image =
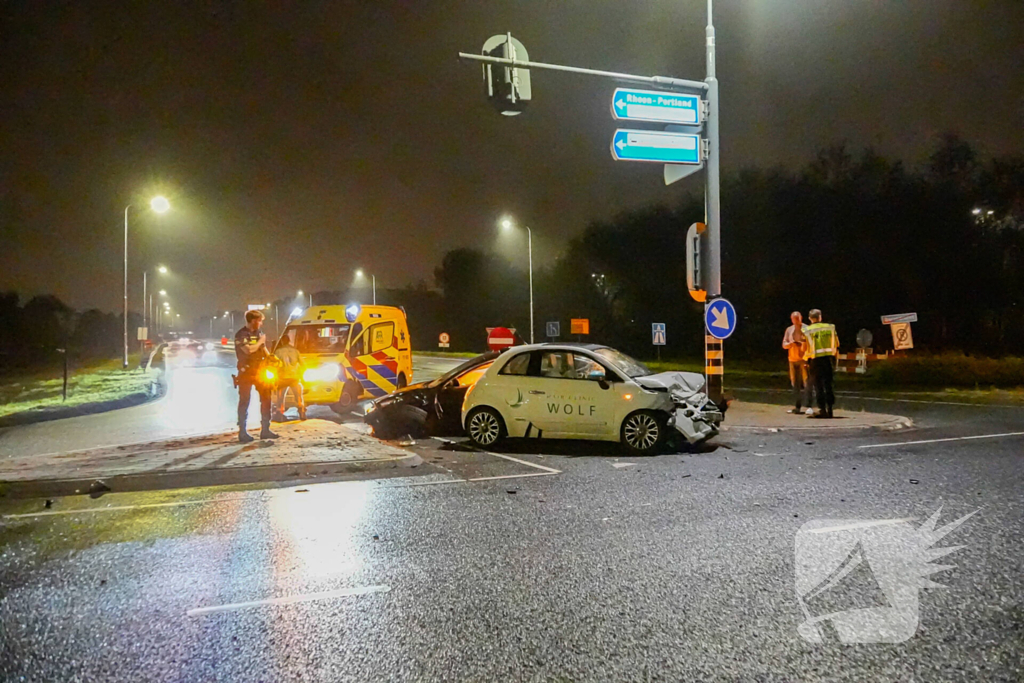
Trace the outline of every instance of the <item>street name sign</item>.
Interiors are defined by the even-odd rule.
[[[737,321],[735,309],[729,301],[723,298],[717,298],[707,304],[705,314],[705,322],[709,334],[718,339],[727,339],[735,330]]]
[[[702,165],[701,140],[699,134],[621,129],[616,129],[611,144],[612,157],[617,160],[638,161],[673,164]]]
[[[661,91],[652,91],[629,88],[617,88],[613,95],[611,107],[613,118],[618,119],[697,126],[702,120],[701,98],[697,95],[680,94]]]
[[[666,323],[652,323],[652,344],[656,346],[662,346],[666,345]]]

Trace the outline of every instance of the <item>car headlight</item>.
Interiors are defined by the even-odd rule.
[[[307,382],[326,381],[330,381],[338,378],[341,369],[339,364],[333,363],[329,363],[320,366],[306,369],[303,374],[303,380]]]

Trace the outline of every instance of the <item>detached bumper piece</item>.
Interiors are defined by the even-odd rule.
[[[690,444],[697,444],[719,434],[719,426],[725,417],[715,404],[702,394],[695,394],[676,406],[675,412],[670,420],[670,424],[683,435]]]

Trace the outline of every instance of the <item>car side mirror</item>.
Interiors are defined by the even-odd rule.
[[[599,385],[602,390],[607,390],[611,387],[609,383],[606,379],[602,377],[598,382]]]

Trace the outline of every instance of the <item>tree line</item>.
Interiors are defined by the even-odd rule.
[[[995,356],[1024,354],[1024,157],[1004,156],[982,161],[972,146],[949,134],[940,140],[925,167],[915,170],[868,149],[855,154],[844,145],[830,146],[802,169],[748,169],[723,179],[722,291],[736,306],[740,322],[726,345],[727,357],[767,358],[779,355],[782,334],[792,310],[823,309],[825,319],[836,324],[844,350],[853,350],[858,329],[869,329],[879,350],[891,349],[892,341],[879,316],[916,311],[920,320],[912,326],[916,349]],[[612,345],[640,357],[652,357],[651,323],[667,324],[667,357],[700,358],[703,354],[703,308],[686,291],[685,238],[688,225],[704,219],[703,196],[685,195],[676,206],[647,206],[589,224],[551,265],[534,272],[536,340],[546,341],[545,322],[559,321],[562,340],[576,339],[568,332],[571,318],[588,318],[591,334],[578,339]],[[433,287],[424,282],[400,289],[378,289],[378,303],[406,307],[415,348],[436,350],[439,333],[451,335],[451,350],[485,350],[487,327],[514,327],[520,340],[529,340],[529,295],[527,274],[496,254],[468,248],[450,250],[435,269]],[[0,293],[0,364],[28,364],[48,357],[65,344],[76,357],[116,357],[121,351],[121,317],[93,309],[77,314],[53,296],[35,297],[21,305],[17,293]],[[315,303],[346,303],[366,294],[365,289],[314,292]],[[206,333],[210,317],[197,320],[196,334]],[[294,297],[278,300],[283,319]],[[141,325],[141,316],[129,314],[129,330]]]
[[[916,311],[920,321],[913,325],[915,348],[997,356],[1024,352],[1024,157],[999,157],[983,162],[972,146],[950,134],[940,140],[925,167],[916,171],[867,149],[855,155],[844,144],[827,148],[801,170],[749,169],[723,179],[722,290],[738,309],[739,321],[735,335],[726,343],[727,355],[753,358],[779,356],[782,335],[792,310],[823,309],[825,319],[836,324],[844,350],[854,350],[857,331],[869,329],[879,350],[893,347],[889,329],[880,323],[882,315]],[[685,280],[685,236],[689,224],[704,220],[703,196],[686,195],[677,206],[650,206],[592,223],[570,243],[554,264],[535,273],[537,340],[544,340],[544,322],[558,320],[566,340],[570,318],[589,318],[591,333],[582,340],[610,344],[642,357],[652,357],[651,322],[667,323],[669,356],[698,358],[703,356],[703,306],[689,297]],[[456,348],[481,349],[486,326],[513,325],[524,339],[529,327],[527,277],[498,256],[471,249],[449,251],[434,273],[441,296],[441,319]]]

